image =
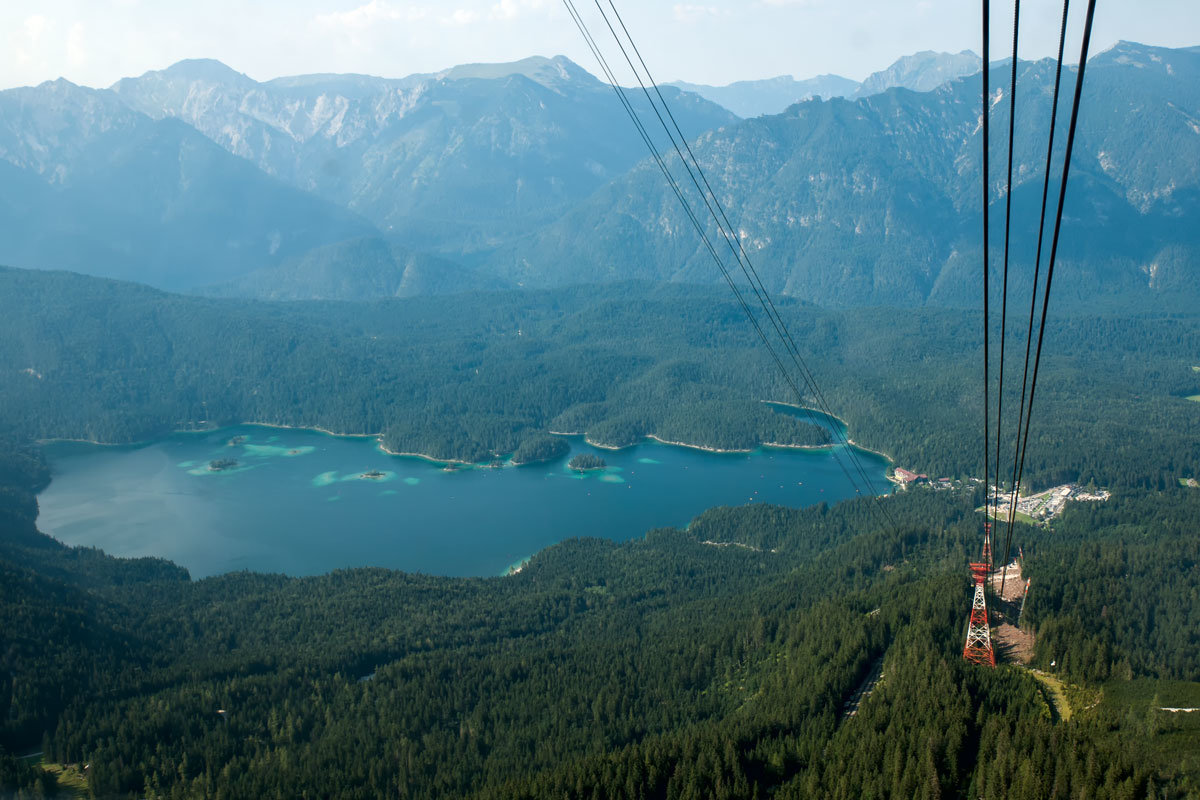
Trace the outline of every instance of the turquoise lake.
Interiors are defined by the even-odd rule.
[[[498,575],[548,545],[575,536],[595,536],[624,541],[659,526],[683,526],[708,507],[762,502],[798,506],[837,501],[855,494],[830,450],[764,449],[747,454],[719,454],[649,441],[620,451],[599,450],[571,436],[572,453],[589,452],[603,456],[609,467],[602,472],[576,473],[566,468],[570,455],[551,463],[516,467],[443,470],[440,464],[382,453],[374,439],[332,436],[310,431],[244,426],[203,433],[180,433],[150,444],[117,447],[60,442],[45,445],[55,477],[40,497],[39,528],[67,544],[99,547],[113,556],[161,556],[189,569],[194,578],[238,570],[310,575],[345,567],[377,566],[442,575]],[[858,454],[877,491],[887,490],[885,458],[859,449]],[[217,459],[236,459],[237,467],[211,472],[207,465]],[[374,479],[361,477],[371,470],[382,474]]]

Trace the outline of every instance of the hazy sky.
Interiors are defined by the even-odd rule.
[[[510,61],[530,55],[565,54],[594,73],[598,71],[559,0],[72,0],[0,0],[0,89],[62,77],[87,86],[107,86],[119,78],[167,66],[183,58],[214,57],[258,80],[309,72],[355,72],[394,77],[475,61]],[[832,71],[858,80],[904,54],[924,49],[979,52],[979,3],[968,0],[637,0],[615,0],[657,79],[717,83],[787,74],[801,78]],[[1121,38],[1164,46],[1200,45],[1200,0],[1099,0],[1093,46],[1098,52]],[[1026,0],[1023,6],[1022,56],[1045,56],[1054,51],[1061,6],[1058,0]],[[998,57],[1010,47],[1012,0],[993,0],[993,48]],[[602,31],[593,0],[574,0],[591,17],[594,35]],[[1084,0],[1075,0],[1073,16],[1081,22]]]

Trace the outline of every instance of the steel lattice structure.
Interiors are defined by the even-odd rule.
[[[995,667],[995,657],[990,635],[985,595],[985,585],[989,566],[985,563],[971,563],[970,567],[973,575],[975,584],[974,597],[963,654],[964,659],[970,662]]]

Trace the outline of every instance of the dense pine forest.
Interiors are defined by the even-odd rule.
[[[561,454],[559,431],[618,446],[648,436],[736,449],[773,441],[825,443],[826,431],[760,401],[788,399],[741,323],[740,310],[711,289],[638,285],[347,304],[267,304],[168,295],[137,286],[62,274],[3,270],[0,351],[0,785],[9,796],[34,797],[57,791],[50,769],[75,764],[93,797],[447,797],[712,798],[791,797],[1182,798],[1200,795],[1200,716],[1161,709],[1200,706],[1199,493],[1178,481],[1198,474],[1196,403],[1200,326],[1192,316],[1056,318],[1027,468],[1037,486],[1068,479],[1112,488],[1109,502],[1073,505],[1049,527],[1017,526],[1032,589],[1020,625],[1037,639],[1029,666],[971,667],[960,658],[970,588],[965,563],[978,552],[980,494],[923,489],[800,510],[758,505],[708,510],[684,529],[656,529],[627,542],[571,538],[538,554],[516,576],[453,579],[364,567],[308,578],[238,572],[197,581],[167,560],[112,558],[97,550],[66,547],[37,531],[37,494],[53,477],[34,440],[50,436],[128,442],[175,430],[251,420],[382,434],[387,447],[453,458],[534,461]],[[782,309],[853,439],[931,474],[970,476],[978,454],[975,315],[960,311],[828,310],[787,302]]]
[[[638,283],[532,292],[509,292],[359,303],[260,303],[169,295],[146,287],[75,275],[0,269],[0,426],[37,438],[63,437],[115,443],[151,439],[171,430],[252,422],[318,427],[341,433],[380,433],[389,450],[478,462],[522,452],[519,460],[535,460],[549,432],[584,433],[605,447],[629,445],[648,435],[722,449],[749,449],[760,443],[823,444],[829,435],[806,417],[774,413],[761,400],[796,401],[726,292],[713,288]],[[1200,436],[1180,434],[1196,430],[1195,403],[1185,399],[1200,390],[1200,318],[1164,314],[1130,317],[1092,316],[1058,318],[1047,331],[1047,351],[1026,467],[1026,484],[1038,488],[1067,481],[1159,489],[1200,473]],[[874,309],[832,311],[785,300],[779,305],[833,412],[843,418],[857,444],[887,453],[898,464],[947,477],[975,475],[981,446],[977,314],[963,311]]]
[[[38,793],[44,775],[14,755],[41,748],[47,762],[88,764],[88,789],[97,796],[368,797],[391,794],[419,797],[813,797],[1188,797],[1200,788],[1197,720],[1158,707],[1194,704],[1200,692],[1193,596],[1200,554],[1193,526],[1200,512],[1200,492],[1135,490],[1104,505],[1071,508],[1054,530],[1020,529],[1035,583],[1025,620],[1040,637],[1034,667],[1053,671],[1085,698],[1067,722],[1029,670],[1008,666],[994,671],[968,666],[958,655],[968,587],[963,565],[976,543],[975,497],[916,490],[887,499],[894,529],[863,500],[799,510],[764,506],[713,509],[682,530],[662,529],[632,541],[569,540],[542,552],[516,577],[485,579],[434,578],[375,569],[348,570],[306,579],[240,573],[197,581],[162,560],[116,560],[95,551],[65,548],[35,531],[33,496],[47,477],[35,449],[5,445],[3,531],[0,548],[5,626],[1,776],[15,792]],[[880,659],[883,678],[855,716],[846,718],[843,705]]]

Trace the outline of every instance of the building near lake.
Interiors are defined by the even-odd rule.
[[[916,483],[923,483],[928,481],[928,476],[925,474],[920,474],[898,467],[894,469],[894,477],[897,483],[903,486],[907,486]]]

